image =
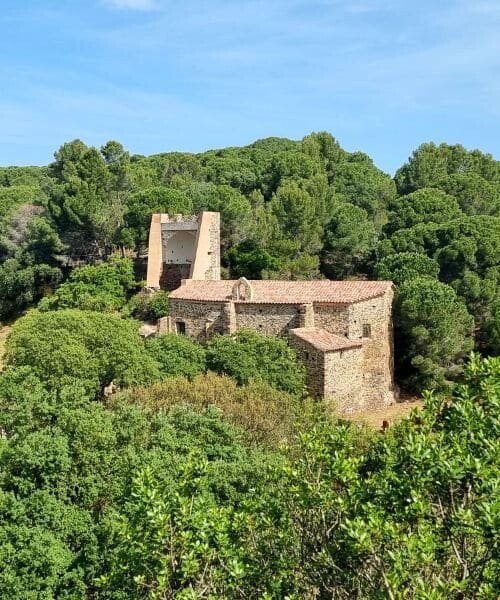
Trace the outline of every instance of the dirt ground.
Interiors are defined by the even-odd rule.
[[[378,429],[382,428],[383,422],[387,421],[389,425],[409,414],[414,409],[421,409],[423,405],[422,399],[417,397],[403,397],[397,402],[389,406],[379,410],[371,410],[361,411],[348,416],[347,419],[354,421],[363,421],[372,427]]]

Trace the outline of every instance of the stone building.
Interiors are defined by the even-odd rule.
[[[163,330],[187,335],[202,342],[215,333],[230,334],[242,329],[252,329],[271,336],[287,337],[306,367],[308,388],[313,396],[334,401],[338,410],[345,413],[365,408],[376,408],[390,404],[394,399],[393,386],[392,302],[393,298],[393,286],[391,282],[375,281],[248,281],[243,278],[239,280],[199,281],[186,279],[170,296],[171,315],[163,322]]]
[[[220,213],[208,212],[203,212],[198,216],[193,216],[158,214],[152,216],[149,239],[147,274],[147,288],[173,290],[180,285],[182,279],[209,280],[220,280]]]

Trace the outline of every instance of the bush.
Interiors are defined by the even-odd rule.
[[[113,255],[105,262],[95,265],[87,265],[73,270],[68,281],[61,285],[53,296],[44,299],[40,305],[41,310],[53,310],[67,308],[105,312],[112,312],[120,309],[125,305],[128,295],[137,285],[135,281],[132,260]]]
[[[97,394],[99,389],[113,381],[116,385],[125,385],[145,383],[159,379],[158,365],[145,350],[144,344],[137,332],[137,323],[125,320],[113,315],[70,309],[51,312],[43,312],[32,310],[16,322],[6,342],[6,361],[9,366],[30,366],[35,374],[49,386],[57,389],[65,382],[83,381],[90,394]]]
[[[71,600],[98,596],[95,587],[97,577],[109,573],[109,557],[116,545],[115,515],[131,501],[131,485],[135,472],[147,467],[161,482],[168,498],[175,498],[179,480],[188,469],[193,456],[202,459],[206,468],[202,496],[208,494],[222,505],[237,501],[253,488],[262,475],[265,464],[259,451],[242,446],[240,431],[221,417],[220,411],[214,408],[198,411],[178,406],[155,413],[127,403],[114,403],[112,409],[100,402],[89,402],[74,390],[60,388],[49,390],[30,371],[28,367],[10,370],[0,378],[0,573],[0,598],[63,598]],[[130,577],[112,598],[136,597],[127,593],[136,582]],[[131,539],[130,557],[137,547]],[[191,481],[194,490],[197,480],[194,473]],[[141,563],[149,566],[144,556]]]
[[[294,394],[300,395],[304,392],[305,380],[305,370],[302,364],[298,362],[296,355],[293,349],[289,347],[286,341],[247,330],[242,330],[232,336],[216,336],[207,344],[207,364],[208,368],[218,373],[224,373],[234,377],[241,386],[252,380],[263,381],[278,389]]]
[[[60,269],[44,264],[37,264],[24,267],[18,260],[11,258],[0,264],[0,319],[7,319],[23,310],[33,302],[38,300],[58,283],[62,277]]]
[[[291,441],[297,431],[298,423],[304,424],[308,419],[312,410],[312,404],[307,400],[300,400],[295,396],[275,389],[267,383],[252,381],[246,385],[238,386],[235,380],[228,376],[210,373],[198,375],[191,381],[183,377],[176,377],[147,387],[131,389],[125,393],[127,400],[155,413],[166,410],[175,405],[184,404],[202,411],[208,406],[214,406],[220,409],[228,419],[245,431],[249,442],[253,444],[275,447],[282,443]],[[324,406],[314,403],[314,410],[321,411]]]
[[[206,362],[205,351],[201,345],[187,337],[171,333],[156,337],[146,343],[146,348],[149,353],[158,364],[162,378],[166,378],[181,375],[191,379],[197,375],[205,371]]]
[[[143,290],[131,297],[126,308],[128,312],[136,318],[142,320],[154,320],[169,315],[169,297],[168,292],[161,290],[150,292]]]

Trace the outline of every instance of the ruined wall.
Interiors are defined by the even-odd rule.
[[[181,279],[220,280],[220,213],[202,212],[199,216],[183,215],[153,214],[152,217],[149,238],[147,275],[147,287],[155,289],[161,288],[169,290],[176,289],[180,285]]]
[[[299,326],[299,305],[269,304],[246,304],[236,303],[235,305],[237,330],[245,328],[255,330],[261,333],[278,337],[286,335],[289,329],[294,328]]]
[[[199,217],[198,222],[198,229],[194,246],[192,267],[189,278],[197,280],[220,280],[220,213],[216,212],[202,212]]]
[[[364,405],[371,408],[380,407],[387,405],[394,401],[392,308],[393,292],[391,291],[383,296],[354,304],[349,307],[349,339],[359,339],[363,341],[363,351],[362,372]],[[363,325],[370,325],[370,337],[363,337]]]
[[[161,228],[162,214],[153,214],[152,216],[149,234],[149,240],[147,270],[147,287],[158,289],[160,286],[160,281],[162,270],[162,247]]]
[[[168,291],[172,291],[178,288],[181,284],[182,279],[188,278],[191,267],[190,264],[164,264],[162,266],[161,275],[159,281],[160,288]]]
[[[341,414],[353,412],[363,407],[364,403],[363,356],[363,349],[359,347],[338,351],[325,353],[324,378],[324,395],[325,399],[332,409]]]
[[[347,336],[349,331],[349,306],[334,304],[314,304],[314,326],[336,334],[342,336]]]
[[[294,348],[300,361],[303,363],[306,369],[306,382],[309,393],[312,397],[320,399],[324,398],[325,364],[325,353],[313,347],[305,341],[294,335],[290,335],[288,340],[291,347]]]
[[[228,333],[223,315],[223,311],[224,303],[205,302],[171,299],[170,302],[170,313],[172,330],[176,331],[176,321],[184,322],[186,329],[185,334],[190,337],[198,341],[204,341],[216,333]]]

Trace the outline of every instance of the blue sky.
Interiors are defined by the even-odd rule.
[[[97,147],[109,139],[121,141],[132,153],[149,154],[170,150],[201,151],[211,148],[248,144],[261,137],[282,136],[297,139],[312,131],[329,130],[347,150],[365,150],[380,167],[392,174],[423,141],[460,143],[470,148],[478,147],[500,158],[500,0],[2,0],[0,48],[0,164],[48,164],[59,145],[77,137]]]

